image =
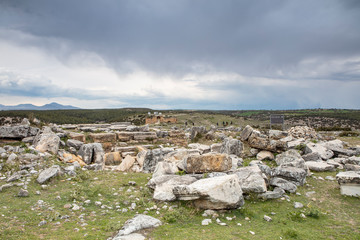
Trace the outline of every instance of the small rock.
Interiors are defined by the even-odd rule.
[[[66,209],[68,209],[72,207],[72,205],[68,203],[69,204],[65,204],[64,207]]]
[[[326,176],[325,179],[331,181],[335,181],[336,179],[334,177],[330,176]]]
[[[76,204],[73,204],[72,210],[76,211],[79,210],[80,210],[80,206]]]
[[[18,197],[28,197],[29,196],[29,192],[27,190],[21,189],[20,190],[18,193]]]
[[[15,159],[17,158],[17,155],[15,153],[11,153],[8,158],[7,162],[5,163],[12,164],[13,164]]]
[[[60,166],[56,165],[54,165],[51,167],[46,169],[41,172],[40,173],[37,179],[37,182],[41,184],[58,175],[61,174],[61,170]]]
[[[128,184],[132,186],[135,186],[136,184],[136,182],[134,181],[129,181]]]
[[[213,222],[212,221],[211,219],[204,219],[201,224],[204,225],[202,226],[208,225]]]
[[[311,192],[307,192],[305,193],[306,197],[310,197],[317,192],[313,191],[309,191]]]
[[[295,202],[294,204],[294,208],[299,209],[299,208],[303,208],[304,207],[302,203],[298,202]]]
[[[203,214],[201,215],[205,217],[210,216],[212,216],[217,213],[213,210],[209,209],[210,210],[205,210]]]
[[[266,215],[264,215],[264,220],[268,222],[272,221],[272,218]]]
[[[44,220],[42,221],[38,224],[38,226],[42,226],[48,223],[47,222],[47,221]]]

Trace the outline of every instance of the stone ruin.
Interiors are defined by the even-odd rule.
[[[108,124],[50,125],[41,129],[31,126],[26,118],[20,124],[0,126],[0,138],[11,139],[20,139],[29,146],[31,150],[39,154],[36,158],[47,156],[55,154],[59,160],[68,163],[73,175],[77,167],[93,170],[127,171],[153,173],[153,177],[147,185],[154,190],[154,199],[163,201],[180,200],[193,200],[200,208],[235,208],[244,204],[243,195],[250,194],[255,194],[264,199],[279,198],[286,192],[295,192],[297,187],[303,185],[311,171],[334,171],[339,168],[350,172],[337,174],[337,178],[341,187],[341,194],[358,195],[357,187],[359,183],[357,174],[360,170],[360,148],[346,148],[341,140],[322,141],[320,136],[311,128],[304,126],[297,126],[286,131],[270,130],[265,134],[249,126],[242,129],[232,127],[221,129],[213,126],[208,130],[204,127],[195,126],[184,130],[174,129],[167,131],[146,126],[135,126],[128,122]],[[7,164],[18,160],[30,165],[35,154],[23,153],[21,148],[8,146],[0,149],[1,158],[7,158]],[[207,139],[215,139],[220,142],[207,145],[196,143],[190,143],[199,133]],[[250,162],[249,166],[243,167],[244,143],[250,147],[249,155],[257,159]],[[210,195],[218,191],[229,194],[222,200]],[[277,166],[271,169],[262,160],[274,160]],[[237,138],[227,137],[229,132],[238,132]],[[56,168],[58,172],[64,172],[68,170]],[[278,154],[275,159],[274,153]]]
[[[343,195],[360,196],[360,147],[346,147],[346,143],[339,140],[326,141],[311,128],[302,126],[293,127],[287,131],[271,130],[265,133],[248,126],[242,129],[232,127],[219,129],[213,126],[208,130],[204,127],[193,127],[186,129],[174,129],[166,131],[148,126],[134,126],[129,123],[101,124],[59,125],[52,124],[41,129],[32,126],[25,120],[22,124],[0,126],[0,139],[21,139],[27,146],[27,151],[21,146],[6,146],[0,149],[0,157],[8,164],[20,163],[20,171],[0,176],[8,182],[0,187],[0,192],[5,188],[16,186],[16,181],[24,177],[35,175],[39,184],[45,183],[50,179],[60,174],[76,175],[76,169],[119,171],[152,173],[152,177],[146,185],[153,191],[153,199],[160,201],[192,201],[199,209],[231,209],[243,206],[248,195],[252,195],[264,200],[281,198],[287,193],[295,193],[298,187],[304,185],[311,172],[317,172],[341,170],[336,177]],[[48,168],[43,167],[45,160],[53,156],[67,164],[66,168],[55,165]],[[211,146],[192,142],[198,134],[214,142]],[[254,157],[248,166],[244,166],[244,157]],[[267,161],[274,161],[274,168],[267,165]],[[229,137],[230,133],[236,133],[235,137]],[[246,153],[245,146],[250,148]]]

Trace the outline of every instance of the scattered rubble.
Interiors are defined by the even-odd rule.
[[[0,178],[5,183],[0,185],[0,193],[8,188],[19,187],[18,198],[44,194],[39,191],[27,191],[27,185],[33,176],[40,185],[45,183],[65,173],[68,182],[81,171],[94,170],[104,170],[125,172],[137,172],[152,173],[146,186],[153,191],[153,199],[160,202],[183,201],[192,201],[197,208],[206,209],[203,217],[212,217],[216,224],[226,226],[217,213],[211,210],[234,209],[243,206],[250,195],[264,200],[283,199],[290,202],[290,198],[285,193],[296,193],[298,187],[306,184],[306,178],[314,172],[326,172],[338,170],[347,170],[337,174],[336,179],[340,186],[341,194],[351,196],[360,196],[360,165],[359,148],[347,148],[346,144],[339,140],[324,141],[312,128],[301,126],[293,127],[288,131],[270,130],[267,134],[247,125],[242,131],[238,128],[227,128],[220,131],[215,126],[208,130],[202,126],[194,126],[187,129],[159,130],[146,126],[134,126],[130,124],[110,124],[52,125],[41,129],[30,127],[28,122],[24,120],[22,125],[0,127],[0,138],[9,138],[21,140],[23,145],[19,146],[6,145],[0,148],[1,165],[0,170],[5,166],[20,166],[17,170],[8,170]],[[157,227],[162,224],[159,220],[146,215],[139,214],[127,221],[124,226],[113,239],[146,239],[143,235],[135,232],[147,228]],[[103,198],[99,197],[98,201],[86,200],[65,204],[64,208],[70,211],[80,211],[92,204],[106,210],[115,207],[107,205]],[[121,212],[137,212],[140,203],[133,198],[127,202],[125,209],[119,203],[115,208]],[[249,156],[244,151],[245,147],[250,147],[250,155],[257,158],[247,166],[242,165],[249,163],[242,159]],[[194,142],[199,136],[211,141],[208,145]],[[136,187],[136,182],[129,182],[127,192],[132,193]],[[212,219],[208,218],[200,223],[205,226],[212,224]],[[294,202],[294,208],[304,208],[300,202]],[[336,180],[331,176],[326,176],[327,183]],[[272,218],[264,214],[264,220],[270,222]],[[161,209],[155,208],[154,214],[161,214]],[[40,221],[39,226],[46,225],[47,221]],[[42,185],[40,189],[46,191],[47,185]],[[226,217],[227,221],[233,221],[232,217]],[[306,196],[312,196],[309,191]]]

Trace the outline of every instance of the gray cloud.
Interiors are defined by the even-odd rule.
[[[322,80],[346,82],[359,81],[360,77],[360,6],[359,1],[319,0],[289,1],[285,0],[259,1],[175,0],[144,0],[134,1],[104,0],[50,1],[2,0],[0,4],[0,29],[13,30],[30,34],[40,38],[28,39],[14,37],[10,40],[22,45],[37,46],[46,49],[66,64],[72,52],[81,50],[95,52],[105,60],[108,67],[112,68],[121,75],[133,71],[133,65],[150,72],[179,77],[190,73],[217,72],[232,72],[249,78],[256,77],[297,81],[299,85]],[[308,91],[301,91],[284,98],[286,102],[278,100],[274,95],[284,96],[291,88],[278,86],[262,88],[235,82],[229,85],[222,86],[220,78],[217,84],[202,85],[206,89],[216,89],[242,95],[252,93],[260,97],[247,103],[221,105],[218,100],[198,101],[183,99],[170,99],[156,92],[156,98],[150,100],[157,104],[165,102],[172,106],[183,106],[193,108],[198,104],[202,108],[241,108],[246,106],[256,108],[278,108],[317,107],[327,101],[308,97]],[[42,95],[52,94],[74,96],[72,90],[66,89],[55,92],[46,87],[39,86],[31,91],[15,87],[4,91],[27,95],[35,94]],[[354,106],[353,100],[360,102],[359,97],[350,99],[346,94],[338,97],[343,106]],[[331,65],[326,69],[326,62],[343,61],[336,69]],[[140,105],[145,100],[138,101],[128,96],[129,102]],[[98,95],[91,93],[78,96],[84,98],[93,98]],[[311,64],[304,66],[303,61],[314,60]],[[323,86],[315,93],[321,95],[320,90],[329,90]],[[61,48],[57,39],[64,44]],[[303,104],[304,99],[309,103]],[[267,91],[275,93],[271,95]]]
[[[189,63],[196,62],[204,62],[219,68],[238,72],[245,75],[272,74],[273,70],[295,65],[304,58],[323,56],[330,58],[359,55],[360,31],[358,27],[360,20],[360,9],[351,7],[357,3],[355,1],[344,4],[340,1],[329,0],[323,1],[221,1],[159,1],[98,1],[94,0],[78,1],[33,1],[4,1],[1,20],[3,27],[10,27],[39,36],[62,38],[72,43],[73,47],[93,50],[105,57],[116,68],[121,72],[121,60],[130,60],[154,71],[174,72],[191,71]]]
[[[0,83],[1,91],[0,95],[20,96],[35,97],[54,97],[52,98],[61,97],[66,97],[86,99],[95,99],[98,97],[94,94],[92,94],[85,90],[81,89],[74,89],[64,88],[58,85],[54,84],[51,80],[41,77],[22,76],[17,73],[9,71],[2,71],[0,74]]]

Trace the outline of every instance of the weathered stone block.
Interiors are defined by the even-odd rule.
[[[188,157],[186,164],[186,171],[189,173],[196,173],[215,172],[219,172],[228,171],[231,169],[232,165],[232,160],[229,156],[225,154],[208,153],[203,155],[197,156],[192,156]]]

